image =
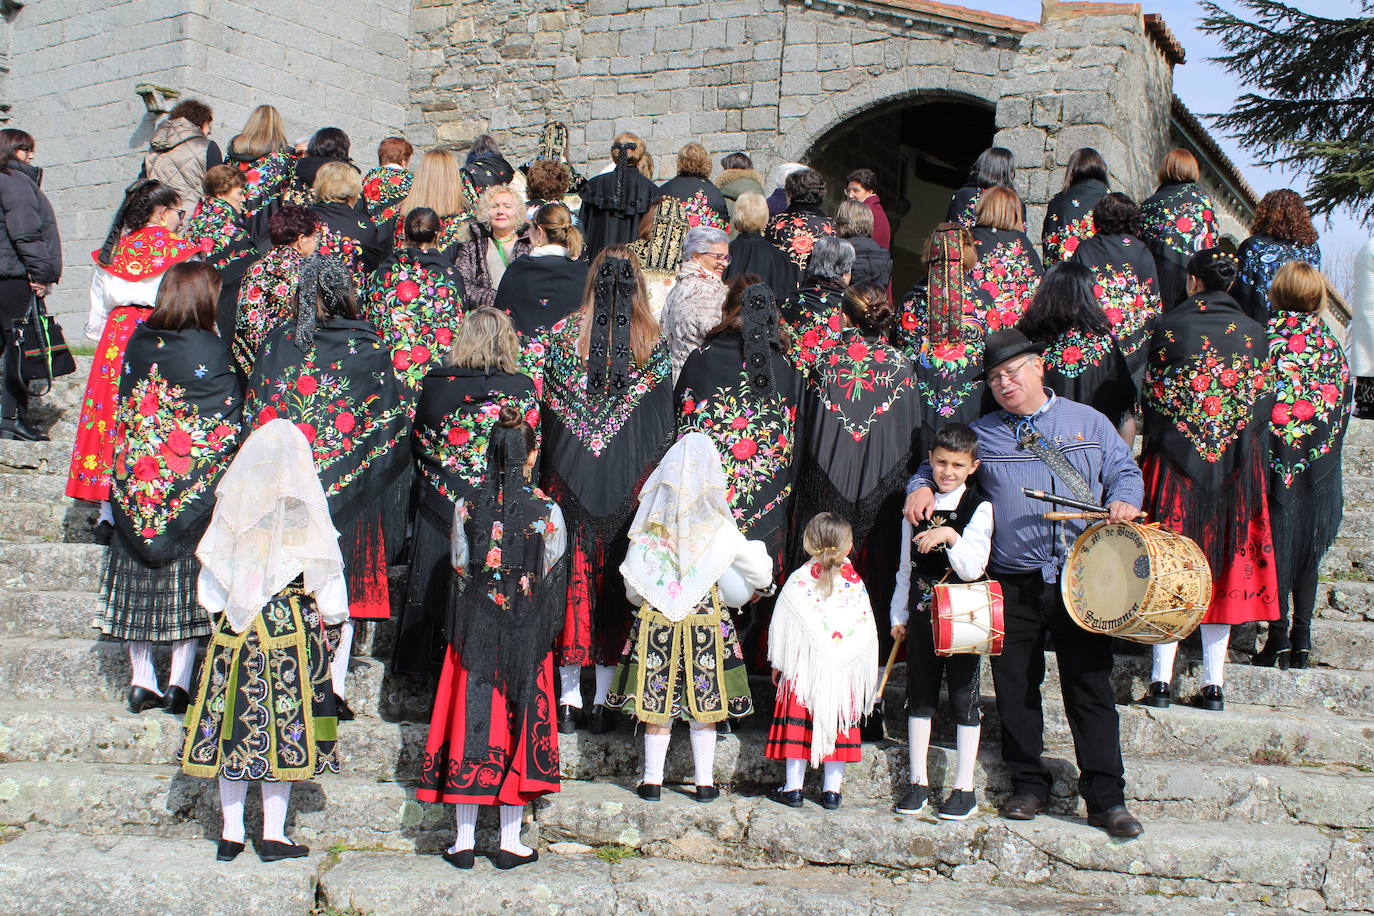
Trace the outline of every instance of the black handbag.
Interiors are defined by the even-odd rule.
[[[14,341],[19,355],[19,374],[32,396],[42,396],[51,390],[53,379],[76,372],[76,364],[66,342],[60,326],[46,311],[43,298],[36,296],[26,316],[13,324]]]

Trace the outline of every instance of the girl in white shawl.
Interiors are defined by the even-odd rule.
[[[667,453],[643,486],[639,508],[629,533],[630,547],[621,568],[630,602],[639,608],[606,704],[624,710],[646,725],[644,775],[637,794],[647,801],[659,800],[672,723],[677,718],[690,722],[697,802],[708,802],[720,796],[713,775],[717,723],[753,711],[742,651],[726,606],[741,607],[772,582],[772,561],[763,542],[746,540],[734,521],[726,494],[725,472],[712,440],[703,433],[686,434]]]
[[[790,807],[800,807],[806,765],[825,765],[821,807],[833,810],[840,806],[844,764],[862,759],[858,723],[877,700],[877,686],[873,673],[878,663],[878,638],[870,601],[862,580],[848,559],[853,537],[849,524],[833,512],[815,515],[805,529],[803,545],[812,559],[789,577],[778,598],[769,631],[768,654],[778,691],[764,756],[785,761],[787,780],[768,797]]]

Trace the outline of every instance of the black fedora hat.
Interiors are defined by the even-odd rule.
[[[985,378],[989,370],[1000,364],[1024,354],[1040,355],[1045,347],[1032,342],[1020,331],[1012,328],[995,331],[986,336],[982,368],[978,378]]]

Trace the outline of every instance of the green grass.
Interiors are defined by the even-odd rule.
[[[69,344],[68,348],[72,355],[86,357],[93,356],[95,352],[95,344]]]
[[[613,864],[631,858],[638,857],[640,853],[638,848],[618,843],[608,843],[595,849],[594,854],[603,861]]]

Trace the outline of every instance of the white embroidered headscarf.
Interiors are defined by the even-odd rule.
[[[798,701],[808,710],[812,718],[811,766],[816,766],[833,752],[838,734],[856,726],[877,699],[878,636],[869,597],[860,577],[847,560],[837,572],[826,572],[818,563],[808,562],[789,577],[778,597],[768,634],[768,657]]]
[[[629,532],[630,547],[620,572],[649,605],[673,622],[680,621],[696,608],[734,561],[747,542],[735,523],[727,498],[725,472],[713,441],[703,433],[689,432],[672,446],[642,487],[639,506]]]
[[[295,578],[303,576],[305,592],[313,594],[326,623],[338,623],[348,617],[348,600],[337,532],[332,523],[325,494],[314,465],[310,445],[296,425],[282,418],[266,423],[249,436],[219,482],[212,519],[196,550],[202,566],[198,584],[200,604],[213,613],[225,612],[235,634],[246,631],[263,607]]]

